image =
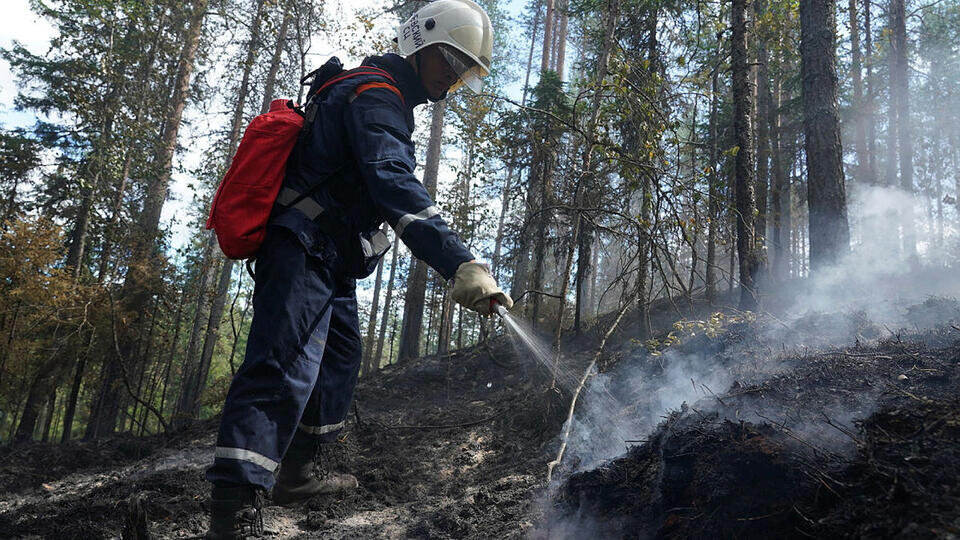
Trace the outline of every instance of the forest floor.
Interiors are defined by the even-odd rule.
[[[323,452],[333,467],[357,475],[360,488],[351,494],[316,499],[291,508],[265,508],[268,537],[386,538],[855,537],[960,537],[960,305],[955,300],[932,298],[903,310],[913,328],[884,326],[859,312],[816,314],[785,322],[769,317],[745,321],[728,320],[718,332],[698,332],[657,356],[631,339],[636,320],[625,319],[599,362],[600,373],[583,394],[567,455],[550,484],[546,480],[547,463],[556,456],[569,401],[569,389],[550,390],[551,376],[505,335],[491,340],[490,345],[390,366],[360,382],[349,426],[340,442]],[[216,424],[213,419],[172,435],[50,445],[35,443],[0,450],[0,537],[93,538],[120,536],[136,505],[144,510],[151,535],[163,538],[197,537],[206,529],[208,487],[202,475],[211,458]],[[607,315],[582,336],[568,338],[562,346],[566,368],[578,380],[612,318]],[[654,326],[668,329],[677,315],[666,309],[655,314]],[[686,315],[703,319],[709,312],[700,306]]]

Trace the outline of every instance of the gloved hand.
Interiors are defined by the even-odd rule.
[[[491,300],[495,300],[509,310],[513,305],[513,299],[500,289],[487,266],[474,261],[461,263],[454,276],[454,284],[452,294],[455,301],[466,308],[476,311],[484,315],[489,315],[491,311]]]

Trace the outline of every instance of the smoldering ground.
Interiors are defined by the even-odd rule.
[[[918,231],[917,253],[904,250],[898,218],[910,196],[896,189],[859,187],[852,192],[854,248],[832,268],[766,290],[762,303],[772,311],[731,323],[683,325],[682,342],[658,354],[627,340],[611,350],[613,367],[591,377],[573,418],[566,456],[543,502],[544,517],[535,536],[579,537],[584,533],[619,536],[628,521],[639,537],[669,534],[670,527],[656,520],[670,513],[637,515],[637,507],[626,505],[634,514],[609,511],[616,505],[601,485],[612,486],[623,479],[625,462],[643,462],[651,453],[659,455],[660,465],[638,485],[618,484],[619,493],[632,490],[636,499],[662,508],[670,498],[661,489],[690,489],[690,485],[662,476],[671,474],[664,457],[681,445],[689,451],[713,455],[713,446],[692,443],[691,429],[712,440],[763,440],[777,448],[775,461],[785,469],[773,475],[781,480],[794,473],[779,453],[788,453],[802,462],[815,462],[814,456],[827,456],[836,463],[852,460],[862,447],[862,423],[889,402],[890,390],[914,377],[921,361],[896,355],[900,349],[954,346],[960,314],[960,274],[954,270],[956,254],[935,239],[933,227]],[[800,491],[807,489],[807,484],[785,482]],[[730,474],[741,475],[746,471],[731,465]],[[592,493],[607,502],[583,500]],[[622,476],[617,479],[605,477],[613,471]],[[675,519],[690,517],[674,512]],[[793,524],[794,515],[781,526]]]

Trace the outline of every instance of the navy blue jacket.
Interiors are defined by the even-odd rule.
[[[308,136],[297,146],[288,162],[284,186],[303,193],[319,182],[325,182],[311,197],[325,209],[322,226],[294,208],[280,209],[270,223],[287,228],[296,234],[308,252],[317,256],[329,255],[329,236],[346,235],[334,240],[352,241],[358,232],[375,230],[385,221],[393,228],[415,256],[435,269],[446,279],[452,278],[459,264],[475,258],[439,214],[427,191],[414,174],[416,166],[415,151],[411,136],[414,126],[413,108],[427,102],[427,95],[413,67],[403,58],[394,54],[366,58],[363,64],[378,67],[388,72],[396,81],[403,98],[386,88],[374,88],[355,95],[357,86],[370,82],[385,82],[385,78],[372,75],[361,75],[336,83],[325,93]]]

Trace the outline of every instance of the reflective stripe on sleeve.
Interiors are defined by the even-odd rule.
[[[298,428],[307,433],[315,435],[321,435],[336,431],[343,428],[346,422],[342,421],[338,423],[320,426],[319,427],[306,425],[302,423],[299,424]]]
[[[214,457],[219,458],[232,459],[246,461],[257,465],[271,472],[275,471],[279,465],[279,463],[261,454],[247,449],[227,447],[216,447]]]
[[[407,214],[401,217],[394,228],[398,236],[402,236],[405,229],[408,225],[417,220],[426,220],[439,214],[439,210],[434,206],[430,206],[415,214]]]

